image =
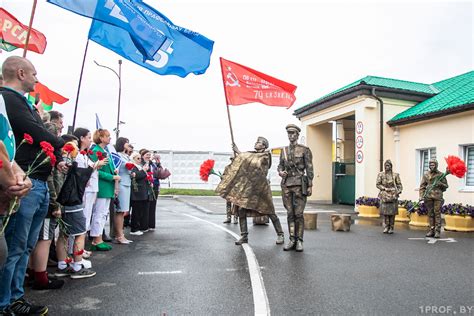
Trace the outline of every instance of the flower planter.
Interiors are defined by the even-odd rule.
[[[376,218],[380,217],[379,211],[377,207],[373,206],[359,205],[357,207],[359,212],[358,216],[361,217]]]
[[[419,215],[418,213],[414,212],[410,214],[410,220],[409,225],[421,227],[429,227],[429,220],[428,215]]]
[[[444,229],[449,231],[470,232],[474,232],[474,218],[470,216],[454,215],[445,215],[445,224]]]
[[[399,207],[398,210],[398,215],[396,215],[395,220],[395,221],[400,222],[409,222],[410,220],[407,209],[402,207]]]

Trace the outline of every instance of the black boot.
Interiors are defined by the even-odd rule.
[[[225,221],[222,223],[227,224],[231,223],[231,217],[227,217]]]

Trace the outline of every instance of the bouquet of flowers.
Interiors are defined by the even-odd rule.
[[[23,179],[24,180],[30,175],[34,173],[38,168],[44,164],[49,163],[54,167],[56,163],[56,157],[54,154],[54,147],[49,143],[45,141],[40,142],[41,151],[39,151],[32,163],[29,165],[27,170]],[[3,234],[5,229],[9,222],[11,215],[16,212],[19,206],[20,199],[16,196],[10,203],[9,208],[6,215],[4,219],[4,224],[0,234]],[[33,139],[31,135],[25,133],[23,139],[17,148],[17,152],[24,144],[33,145]]]
[[[155,194],[153,190],[153,185],[154,181],[153,172],[147,172],[147,176],[146,178],[148,182],[150,191],[151,191],[154,199],[156,200],[156,198]]]
[[[467,172],[467,168],[464,161],[459,158],[460,157],[448,155],[449,156],[444,158],[447,164],[446,171],[441,175],[436,178],[430,186],[428,186],[423,195],[418,202],[415,202],[412,208],[416,208],[420,203],[420,201],[424,199],[442,179],[446,178],[447,175],[452,174],[457,177],[460,178],[464,177],[465,173]],[[410,212],[412,210],[407,210]]]
[[[222,174],[220,171],[216,172],[214,170],[215,161],[213,160],[207,160],[203,162],[200,167],[200,176],[201,180],[207,182],[211,174],[218,176],[220,178],[222,178]]]
[[[137,183],[135,177],[131,177],[131,181],[132,187],[134,191],[134,192],[138,192],[138,188]],[[131,162],[127,162],[125,165],[126,169],[131,172],[131,171],[135,166],[135,164]]]
[[[380,206],[380,202],[379,198],[372,198],[365,196],[363,196],[356,199],[356,205],[360,205],[371,206],[379,207]]]

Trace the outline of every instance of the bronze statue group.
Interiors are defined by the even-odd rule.
[[[242,152],[233,144],[234,157],[231,164],[227,166],[215,191],[227,201],[227,219],[223,223],[231,223],[231,215],[239,219],[241,238],[234,243],[240,245],[248,242],[248,236],[247,217],[269,216],[277,235],[276,244],[284,244],[284,233],[279,219],[275,213],[270,186],[267,176],[272,160],[268,140],[263,137],[258,137],[254,147],[254,151]],[[299,252],[303,252],[304,218],[303,214],[307,199],[312,193],[312,181],[314,176],[311,150],[307,147],[297,143],[301,129],[293,124],[288,124],[286,128],[290,144],[281,150],[278,172],[281,178],[282,200],[287,213],[289,241],[283,248],[284,251],[295,250]],[[423,176],[420,186],[419,195],[428,210],[429,220],[429,230],[426,237],[440,238],[441,226],[441,207],[443,203],[443,192],[449,187],[445,178],[439,179],[442,174],[438,169],[438,162],[433,158],[429,163],[429,169]],[[398,213],[398,199],[403,189],[399,174],[392,171],[392,162],[388,159],[384,164],[384,170],[377,175],[376,186],[379,190],[380,208],[380,213],[383,217],[383,234],[393,234],[395,217]]]
[[[235,156],[232,163],[226,169],[216,190],[218,194],[232,204],[232,214],[238,215],[241,233],[241,238],[234,244],[241,245],[248,242],[247,217],[268,216],[272,222],[277,234],[276,244],[284,244],[284,233],[278,217],[275,213],[270,186],[267,177],[272,161],[271,153],[267,150],[269,146],[268,140],[263,137],[258,137],[254,147],[255,151],[247,152],[240,152],[234,143],[233,148]],[[304,219],[303,214],[308,196],[312,194],[312,181],[314,176],[311,150],[307,147],[297,143],[301,129],[292,123],[286,127],[290,144],[282,149],[278,170],[279,175],[282,179],[281,183],[283,203],[287,211],[288,219],[289,242],[283,247],[285,251],[294,250],[303,252]]]

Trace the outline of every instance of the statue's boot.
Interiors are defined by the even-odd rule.
[[[296,248],[295,248],[297,252],[303,252],[303,241],[299,239],[298,239],[296,243]]]
[[[277,234],[277,237],[276,244],[283,244],[284,242],[284,233],[279,219],[277,215],[275,214],[269,216],[271,220],[275,230]]]
[[[430,230],[427,232],[426,237],[433,237],[435,234],[435,219],[431,216],[429,216],[429,220]]]
[[[389,227],[389,222],[388,217],[387,215],[383,215],[383,220],[384,220],[383,224],[384,228],[383,233],[386,234],[388,233]]]
[[[239,217],[239,221],[241,233],[241,237],[237,242],[236,240],[235,245],[241,245],[245,243],[248,243],[248,233],[247,222],[247,218],[245,217]]]
[[[289,242],[285,245],[283,249],[284,251],[288,251],[294,249],[296,245],[295,232],[295,223],[293,222],[289,222],[288,225],[289,233],[290,237],[289,238]]]
[[[395,217],[394,215],[390,215],[389,218],[389,225],[388,234],[393,234],[394,232],[394,227]]]

